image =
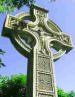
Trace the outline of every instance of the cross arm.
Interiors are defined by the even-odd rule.
[[[50,40],[49,38],[50,42],[49,41],[50,45],[50,48],[53,48],[58,52],[53,55],[53,57],[54,61],[55,60],[59,59],[62,55],[69,52],[73,47],[71,38],[68,34],[64,34],[60,28],[52,21],[48,19],[48,20],[44,22],[44,26],[47,31],[48,36],[50,36]]]
[[[28,57],[29,53],[31,52],[32,48],[27,46],[28,45],[24,45],[26,44],[22,41],[21,36],[22,33],[26,33],[21,30],[23,29],[22,28],[26,27],[26,23],[23,21],[21,20],[23,19],[19,19],[14,16],[7,15],[3,28],[2,36],[4,36],[10,38],[11,41],[14,45],[17,50],[23,55]],[[29,40],[28,41],[27,36],[26,37],[25,35],[26,39],[27,44]],[[20,33],[20,31],[21,31],[21,32]],[[27,35],[28,34],[26,34],[26,35]],[[23,36],[23,35],[22,34],[22,36]]]
[[[60,34],[54,34],[52,38],[49,40],[51,41],[50,44],[51,45],[50,48],[53,48],[58,52],[53,55],[53,59],[56,61],[58,59],[64,54],[69,52],[73,47],[71,39],[69,35],[62,33]]]

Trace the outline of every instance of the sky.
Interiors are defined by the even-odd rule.
[[[51,2],[51,4],[49,0],[37,0],[35,4],[40,5],[38,6],[43,7],[49,10],[48,16],[49,14],[49,19],[50,19],[60,27],[65,34],[69,34],[71,37],[73,44],[73,48],[69,53],[62,56],[59,60],[54,63],[56,79],[56,83],[58,87],[59,86],[62,90],[63,88],[65,92],[73,90],[75,91],[75,0],[58,0],[55,2]],[[0,48],[4,50],[6,53],[5,52],[4,56],[0,56],[5,64],[6,64],[6,67],[4,67],[0,68],[0,75],[9,76],[19,74],[27,74],[27,64],[28,60],[27,58],[23,56],[17,51],[16,50],[8,38],[2,37],[0,37]],[[19,10],[16,9],[13,13],[9,13],[12,15],[14,15],[21,12],[28,12],[29,10],[28,8],[24,6],[25,7],[23,7]],[[7,14],[0,14],[0,32],[2,32],[2,30],[3,24]]]

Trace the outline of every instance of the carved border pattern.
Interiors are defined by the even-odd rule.
[[[54,90],[53,81],[53,76],[50,74],[39,72],[38,71],[37,78],[37,90],[44,91],[48,92],[49,90],[49,92]]]
[[[53,95],[47,94],[40,93],[39,92],[38,97],[53,97]]]
[[[47,58],[42,56],[38,56],[38,59],[37,70],[47,72],[51,72],[50,59],[51,58]]]

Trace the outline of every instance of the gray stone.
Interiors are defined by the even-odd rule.
[[[72,43],[71,39],[69,35],[63,33],[59,27],[52,21],[48,19],[48,10],[39,7],[35,5],[33,5],[32,7],[31,5],[30,12],[28,13],[23,13],[25,12],[15,15],[17,16],[13,16],[7,15],[7,17],[4,24],[3,31],[2,35],[6,37],[10,38],[10,39],[14,46],[23,56],[28,57],[28,65],[27,70],[28,68],[27,75],[27,97],[57,97],[56,83],[54,70],[54,66],[53,61],[55,61],[60,58],[63,54],[68,53],[72,48]],[[50,48],[53,48],[58,52],[54,54],[50,51]],[[28,20],[31,22],[26,23],[26,20]]]

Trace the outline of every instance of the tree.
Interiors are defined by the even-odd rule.
[[[33,4],[34,0],[0,0],[0,11],[1,13],[10,12],[14,11],[15,8],[19,8],[17,9],[21,8],[24,4],[25,5],[29,7],[31,4],[32,2]]]
[[[58,97],[69,97],[68,93],[64,92],[65,91],[57,87],[57,89]]]
[[[1,82],[0,83],[0,97],[26,97],[26,81],[27,83],[26,79],[26,75],[20,74],[21,75],[17,75],[13,76],[15,75],[11,76],[11,79],[10,79],[7,77],[6,76],[4,77],[1,76],[0,78]]]
[[[15,8],[21,9],[20,8],[25,5],[29,7],[30,7],[30,5],[35,3],[36,0],[0,0],[0,13],[11,12],[13,12]],[[49,0],[52,1],[57,1],[55,0]]]
[[[72,90],[69,94],[69,97],[75,97],[75,92],[73,91]]]

